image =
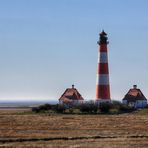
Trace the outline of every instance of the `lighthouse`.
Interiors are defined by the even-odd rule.
[[[96,102],[100,103],[101,102],[109,102],[111,101],[110,94],[110,89],[109,76],[108,59],[108,50],[107,46],[108,42],[107,34],[106,34],[103,29],[103,31],[98,35],[100,35],[99,40],[97,43],[99,45],[98,50],[98,59],[97,72],[96,89]]]

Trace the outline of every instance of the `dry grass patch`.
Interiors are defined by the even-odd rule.
[[[1,144],[1,146],[10,147],[16,146],[16,143],[20,147],[36,147],[34,146],[43,147],[68,147],[66,146],[75,147],[75,146],[80,147],[93,146],[98,147],[104,144],[107,148],[107,146],[118,146],[122,144],[131,145],[131,147],[138,146],[144,147],[148,146],[148,138],[130,138],[130,136],[148,136],[148,120],[147,116],[143,116],[130,114],[116,115],[58,115],[36,114],[24,114],[20,115],[17,111],[12,114],[8,111],[8,113],[4,112],[4,115],[0,110],[0,139],[17,138],[36,138],[59,137],[78,137],[101,136],[114,136],[118,138],[111,139],[111,138],[102,140],[96,139],[71,140],[67,141],[61,140],[49,141],[33,142],[25,142],[9,143]]]

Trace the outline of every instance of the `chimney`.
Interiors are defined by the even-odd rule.
[[[133,88],[136,89],[137,89],[137,85],[133,85]]]
[[[72,89],[74,89],[74,83],[72,86]]]

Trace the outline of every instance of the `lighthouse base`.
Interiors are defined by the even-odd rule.
[[[98,106],[99,105],[102,103],[111,103],[111,99],[99,99],[95,100],[95,102]]]

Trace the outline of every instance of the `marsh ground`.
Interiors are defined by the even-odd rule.
[[[128,147],[138,148],[142,147],[147,148],[148,146],[148,116],[146,115],[131,114],[113,115],[71,115],[49,114],[32,114],[30,109],[14,109],[12,110],[4,109],[0,111],[0,147],[18,147],[22,148],[31,147],[64,147],[62,148],[71,147],[102,147],[107,148],[118,147],[123,148],[121,147],[130,148]],[[76,139],[71,139],[65,139],[71,137]],[[49,138],[53,138],[52,140]],[[22,140],[25,139],[25,141]]]

